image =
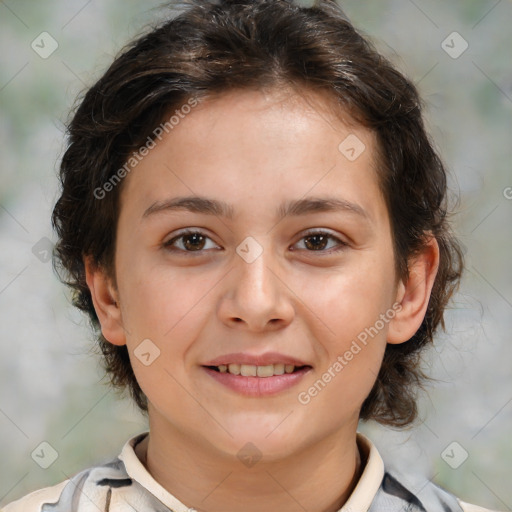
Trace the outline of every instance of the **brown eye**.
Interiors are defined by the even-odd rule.
[[[171,251],[180,252],[198,252],[202,251],[210,238],[199,231],[189,231],[179,234],[181,235],[175,237],[164,243],[164,246]]]
[[[317,234],[315,235],[311,235],[304,237],[305,243],[306,248],[310,250],[324,250],[327,245],[327,243],[330,237],[322,234]]]
[[[304,241],[304,246],[306,251],[311,252],[315,251],[325,253],[330,253],[338,251],[343,249],[347,244],[331,234],[326,232],[320,231],[307,233],[300,241]],[[326,251],[330,240],[335,242],[334,246],[331,245]]]
[[[197,234],[187,235],[183,236],[183,243],[184,247],[188,250],[200,250],[204,247],[205,243],[205,239],[202,235],[195,233]]]

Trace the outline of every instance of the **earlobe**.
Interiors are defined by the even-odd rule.
[[[126,339],[117,291],[113,285],[111,278],[107,275],[106,271],[94,263],[91,257],[84,257],[84,262],[86,277],[86,281],[90,291],[94,307],[100,323],[103,336],[110,342],[115,345],[122,345],[126,344]]]
[[[388,343],[397,344],[408,341],[420,328],[426,313],[439,265],[439,246],[435,236],[429,236],[422,251],[409,260],[409,272],[406,283],[401,280],[397,288],[396,300],[401,307],[389,325],[387,336]]]

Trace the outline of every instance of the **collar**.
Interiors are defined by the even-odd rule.
[[[366,458],[366,463],[362,474],[352,493],[339,512],[367,512],[370,508],[371,504],[375,497],[381,485],[384,475],[384,462],[375,445],[365,436],[358,432],[356,439],[362,458]]]
[[[366,462],[363,472],[356,486],[347,501],[338,512],[367,512],[381,485],[384,474],[384,463],[375,445],[366,437],[358,431],[356,440],[362,457]],[[193,510],[186,506],[157,482],[151,475],[135,454],[135,446],[145,438],[150,432],[146,431],[128,440],[123,447],[119,459],[123,461],[128,475],[142,486],[170,509],[176,512],[189,512]]]

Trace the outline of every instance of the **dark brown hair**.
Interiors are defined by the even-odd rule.
[[[446,199],[446,172],[424,128],[421,103],[415,86],[377,52],[370,42],[357,32],[336,3],[328,0],[318,1],[311,7],[301,6],[291,0],[188,0],[180,13],[130,44],[117,58],[101,78],[87,91],[68,126],[68,144],[60,168],[62,193],[54,208],[52,220],[59,237],[54,256],[54,265],[62,280],[74,290],[73,303],[88,314],[96,331],[106,370],[114,387],[128,390],[141,411],[147,412],[147,399],[138,384],[131,367],[126,346],[114,346],[102,336],[85,277],[83,256],[91,256],[94,262],[108,270],[115,283],[114,252],[122,182],[98,196],[97,191],[113,178],[134,151],[141,147],[170,112],[189,101],[239,89],[257,89],[287,86],[321,92],[353,120],[372,130],[378,140],[379,181],[391,219],[397,275],[402,278],[408,274],[407,260],[424,247],[426,233],[434,234],[440,247],[440,264],[426,314],[421,327],[407,343],[387,346],[379,375],[361,410],[361,419],[373,419],[387,425],[405,426],[416,418],[416,390],[426,377],[421,370],[419,355],[424,347],[431,342],[438,323],[444,328],[443,313],[449,299],[458,286],[463,267],[462,253],[448,226]]]

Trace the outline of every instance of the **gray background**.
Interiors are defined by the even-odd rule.
[[[510,270],[512,205],[512,103],[512,3],[508,0],[348,0],[341,3],[354,24],[375,41],[380,50],[418,85],[426,104],[429,129],[450,170],[453,202],[461,196],[453,222],[465,247],[468,271],[447,315],[447,332],[440,334],[425,363],[437,380],[421,398],[422,423],[401,432],[371,424],[360,426],[375,441],[389,465],[404,469],[411,487],[420,495],[427,477],[468,501],[502,510],[512,510],[512,441],[511,430],[512,408],[512,274]],[[54,238],[50,225],[50,212],[57,195],[56,169],[63,150],[63,126],[78,92],[93,84],[123,45],[161,15],[160,2],[47,0],[39,2],[0,0],[0,177],[0,330],[0,506],[36,489],[57,483],[86,467],[115,457],[127,438],[147,428],[143,419],[127,399],[119,399],[105,384],[85,319],[69,305],[68,291],[56,280],[46,256]],[[52,35],[59,48],[43,60],[30,46],[44,30]],[[30,456],[46,440],[59,456],[47,470],[40,467]],[[461,38],[446,38],[456,30],[470,46],[456,59],[441,47],[445,39],[454,53],[462,48]],[[411,475],[412,468],[424,476],[418,479]]]

